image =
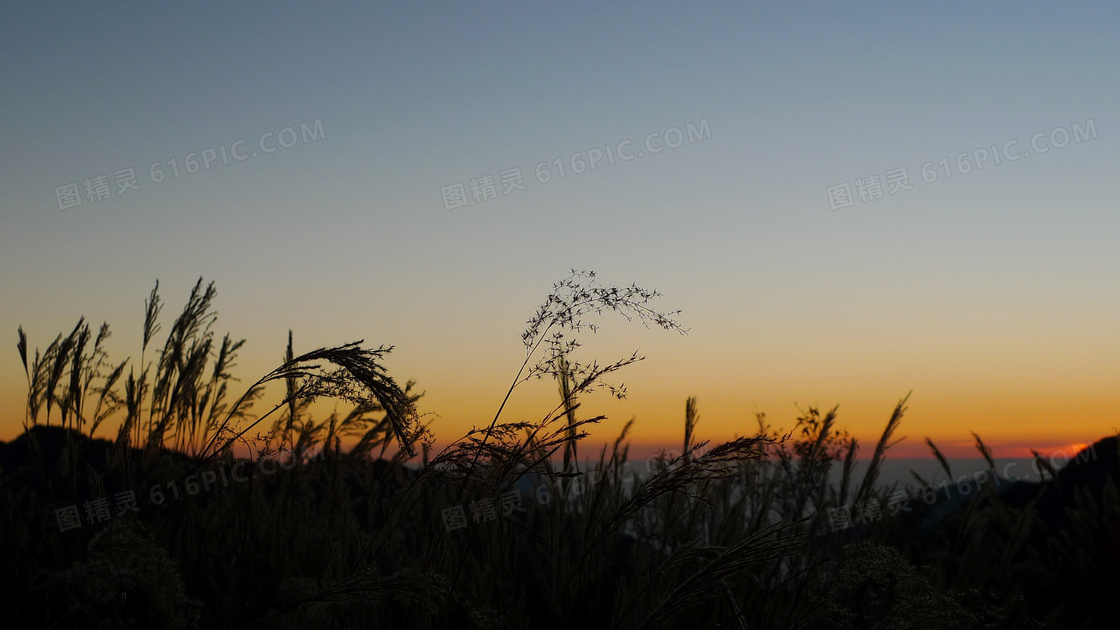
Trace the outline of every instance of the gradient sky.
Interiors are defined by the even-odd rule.
[[[10,341],[0,359],[0,439],[19,433],[26,386],[15,348],[17,325],[39,349],[81,317],[113,325],[112,358],[137,357],[144,299],[157,278],[167,303],[165,329],[198,276],[217,281],[219,329],[247,339],[238,374],[250,382],[278,363],[291,327],[298,351],[358,339],[397,346],[388,366],[399,379],[417,378],[441,441],[488,423],[521,361],[523,324],[569,267],[595,269],[603,282],[657,288],[691,333],[681,336],[612,321],[586,343],[587,355],[610,361],[638,348],[649,359],[622,375],[631,395],[625,403],[593,396],[585,410],[610,415],[597,438],[609,439],[633,416],[637,443],[679,443],[685,397],[699,396],[702,438],[722,439],[753,432],[755,411],[788,428],[803,407],[840,405],[840,421],[864,441],[873,443],[897,400],[912,390],[902,452],[924,454],[923,435],[953,452],[977,431],[1003,455],[1095,440],[1120,428],[1118,163],[1120,5],[1113,3],[872,4],[868,3],[601,6],[597,3],[342,7],[270,2],[115,6],[7,1],[0,9],[0,332]],[[520,167],[525,188],[447,211],[441,188]],[[832,210],[827,189],[873,175],[882,179],[883,197]],[[526,389],[514,399],[508,420],[537,417],[557,400],[550,386]],[[185,157],[239,141],[247,158],[188,174]],[[325,136],[265,154],[257,139],[318,121]],[[625,142],[634,158],[575,173],[570,157]],[[711,135],[649,155],[643,140],[656,131],[655,149],[690,125]],[[994,154],[1010,141],[1018,160],[974,166],[979,148]],[[110,197],[90,202],[82,183],[103,174],[109,179]],[[61,210],[56,188],[77,183],[84,204]],[[133,167],[140,189],[117,194],[114,172]],[[886,172],[906,167],[911,188],[888,193]],[[158,162],[166,179],[154,184],[149,167]],[[535,170],[543,161],[552,179],[541,184]]]

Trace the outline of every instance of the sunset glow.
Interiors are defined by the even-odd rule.
[[[41,350],[81,317],[111,324],[110,357],[138,367],[143,300],[157,278],[167,303],[165,329],[198,276],[217,282],[218,330],[247,340],[235,372],[246,384],[277,365],[290,328],[302,350],[359,339],[395,346],[390,367],[399,380],[415,379],[440,441],[489,423],[524,356],[518,337],[534,309],[569,268],[594,269],[605,283],[654,288],[690,333],[682,337],[604,316],[602,332],[585,338],[585,356],[608,362],[638,349],[648,359],[618,375],[630,391],[624,403],[592,395],[580,413],[609,415],[588,441],[601,445],[634,417],[634,445],[671,447],[681,439],[684,399],[699,397],[702,437],[716,440],[752,432],[759,411],[776,427],[793,425],[801,407],[838,408],[840,421],[870,451],[895,403],[912,391],[898,453],[927,457],[926,435],[954,455],[973,452],[971,432],[1007,456],[1099,439],[1120,428],[1116,312],[1120,313],[1115,118],[1116,87],[1091,60],[1117,57],[1117,42],[1107,21],[1044,10],[1011,17],[986,8],[913,7],[858,16],[843,8],[720,7],[694,14],[613,9],[584,21],[566,13],[403,8],[290,10],[268,17],[265,31],[245,37],[260,16],[241,8],[140,8],[123,19],[110,19],[91,7],[60,11],[32,5],[6,9],[1,40],[11,89],[0,94],[7,127],[0,164],[4,209],[0,216],[0,326],[10,343],[0,366],[0,439],[21,432],[27,384],[14,347],[18,325]],[[533,418],[556,404],[555,386],[519,388],[509,410]],[[211,44],[197,49],[187,32],[211,32]],[[114,67],[113,81],[94,78]]]

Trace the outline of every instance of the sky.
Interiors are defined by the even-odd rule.
[[[973,430],[1005,457],[1093,441],[1120,428],[1118,192],[1119,5],[1109,2],[1066,4],[729,3],[604,6],[594,3],[390,4],[212,3],[128,6],[16,1],[0,6],[0,336],[11,341],[0,357],[0,439],[21,431],[27,385],[15,347],[19,325],[39,349],[82,317],[112,325],[111,358],[138,360],[144,300],[158,279],[170,318],[200,276],[217,284],[218,330],[246,340],[236,374],[250,382],[280,362],[290,328],[298,352],[354,340],[395,346],[387,366],[399,380],[415,379],[443,443],[490,422],[525,355],[519,335],[539,304],[571,268],[595,270],[602,283],[655,288],[689,332],[683,336],[605,317],[601,331],[584,339],[584,355],[608,362],[638,350],[647,358],[619,375],[630,391],[624,402],[592,395],[581,411],[609,416],[589,439],[610,440],[634,417],[633,442],[645,448],[680,445],[686,397],[699,398],[699,437],[716,441],[754,433],[758,411],[775,426],[791,427],[801,410],[839,406],[839,420],[870,452],[897,401],[911,393],[896,452],[922,457],[926,435],[951,454],[972,457]],[[505,419],[538,418],[558,401],[554,385],[516,389]]]

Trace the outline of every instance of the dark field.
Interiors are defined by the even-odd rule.
[[[412,383],[401,386],[380,367],[386,350],[350,344],[297,355],[289,344],[286,362],[251,386],[235,388],[229,369],[241,343],[212,336],[214,288],[199,283],[160,347],[160,301],[156,290],[149,296],[142,359],[136,367],[110,363],[101,347],[107,328],[95,336],[84,322],[32,355],[20,330],[20,354],[28,373],[27,432],[0,448],[0,533],[7,628],[1116,628],[1120,559],[1117,439],[1103,439],[1056,471],[1046,458],[1020,463],[1015,475],[976,438],[982,464],[956,470],[930,445],[941,466],[940,483],[927,471],[904,477],[886,458],[908,400],[900,400],[865,460],[833,411],[807,410],[792,428],[772,428],[760,414],[757,435],[721,444],[703,443],[696,399],[685,402],[681,447],[672,455],[631,462],[625,429],[612,446],[593,454],[577,448],[596,418],[578,402],[639,356],[608,365],[576,363],[571,341],[599,311],[616,311],[659,328],[678,330],[672,314],[652,310],[653,292],[600,286],[591,274],[574,274],[556,285],[524,333],[527,356],[511,387],[536,377],[556,380],[559,404],[535,422],[507,422],[499,409],[491,426],[472,432],[436,453]],[[307,411],[311,402],[326,397],[350,402],[353,410],[315,421]],[[275,402],[258,416],[250,412],[265,399]],[[1033,466],[1042,481],[1028,481]]]

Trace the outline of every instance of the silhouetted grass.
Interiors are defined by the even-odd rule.
[[[682,334],[675,315],[654,309],[655,291],[599,285],[593,273],[576,272],[555,286],[523,333],[526,354],[492,422],[437,451],[411,380],[402,387],[383,368],[389,347],[366,348],[359,342],[297,353],[290,333],[282,364],[235,394],[232,370],[244,341],[215,337],[214,286],[197,282],[154,359],[144,362],[161,329],[158,284],[146,300],[140,363],[110,363],[104,349],[108,325],[94,335],[84,320],[31,357],[22,327],[17,347],[29,383],[23,436],[0,448],[0,530],[5,608],[13,627],[330,628],[678,628],[1075,628],[1087,623],[1107,624],[1106,610],[1091,599],[1114,585],[1120,560],[1115,441],[1105,444],[1096,486],[1073,476],[1079,469],[1049,470],[1048,486],[1003,488],[981,483],[961,508],[934,523],[930,487],[908,488],[903,511],[896,488],[879,484],[879,473],[906,410],[908,395],[892,411],[861,480],[854,479],[858,443],[838,426],[838,410],[806,409],[790,430],[773,429],[759,413],[756,433],[715,446],[699,439],[699,401],[686,399],[681,452],[650,458],[642,475],[628,453],[629,422],[593,464],[580,468],[578,443],[602,417],[584,412],[588,394],[601,389],[621,398],[626,389],[605,380],[642,357],[635,354],[605,365],[577,361],[580,333],[595,331],[594,318],[608,312]],[[536,419],[505,420],[504,407],[517,386],[539,377],[556,380],[560,401]],[[349,404],[351,411],[313,418],[312,402],[330,397]],[[60,532],[55,509],[79,505],[83,526]],[[836,509],[852,504],[872,515],[849,526],[836,527]],[[86,523],[85,503],[108,499],[110,519]],[[115,494],[135,491],[139,511],[117,515]],[[466,527],[448,528],[445,511],[463,505]],[[95,439],[97,429],[120,418],[114,440]],[[976,443],[996,481],[992,453],[976,434]],[[256,416],[254,406],[275,396],[277,401]],[[948,460],[926,440],[951,479]]]

